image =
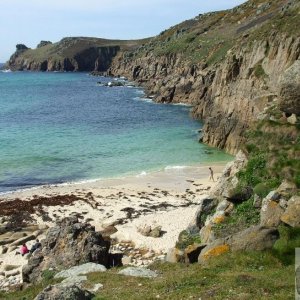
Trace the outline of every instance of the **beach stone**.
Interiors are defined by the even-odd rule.
[[[157,273],[151,270],[145,268],[139,267],[128,267],[118,272],[118,274],[129,276],[140,277],[153,278],[158,276]]]
[[[124,265],[128,265],[132,263],[132,257],[130,256],[123,256],[122,259],[122,264]]]
[[[96,232],[94,227],[87,223],[80,223],[76,217],[70,217],[62,220],[55,226],[49,229],[44,240],[41,241],[42,245],[42,249],[29,258],[28,264],[23,267],[23,278],[24,282],[35,282],[41,279],[42,271],[51,268],[55,270],[60,270],[63,268],[69,268],[73,266],[81,265],[89,262],[93,262],[97,264],[108,265],[109,257],[108,253],[110,245],[110,241],[105,241],[100,233]]]
[[[154,238],[158,238],[160,237],[162,233],[161,228],[161,226],[158,226],[156,227],[150,231],[149,236]]]
[[[285,211],[282,215],[281,217],[281,221],[293,227],[295,227],[299,228],[300,226],[300,196],[293,196],[287,203],[287,207]]]
[[[145,227],[140,227],[138,228],[138,232],[145,236],[149,236],[149,235],[151,231],[151,226],[143,226]]]
[[[84,290],[75,285],[66,285],[59,284],[55,285],[51,285],[47,287],[39,294],[33,299],[36,300],[72,300],[91,300],[93,296],[93,294],[86,290]]]
[[[81,275],[83,275],[94,272],[104,272],[107,270],[106,267],[100,264],[90,262],[81,265],[72,267],[66,270],[64,270],[58,273],[53,277],[58,278],[66,278]]]
[[[23,244],[29,241],[31,241],[35,239],[37,237],[34,235],[28,235],[30,236],[26,236],[14,241],[14,242],[11,243],[11,246],[15,246],[14,245],[18,246]]]

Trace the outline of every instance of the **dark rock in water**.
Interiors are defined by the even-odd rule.
[[[124,83],[117,81],[113,82],[109,82],[105,84],[105,86],[112,87],[117,87],[124,86]]]
[[[78,287],[79,286],[73,285],[66,285],[58,284],[56,285],[52,285],[45,288],[34,300],[72,300],[88,300],[92,299],[93,295],[89,292]]]
[[[23,267],[23,278],[24,282],[32,282],[41,279],[42,272],[47,269],[52,268],[56,270],[89,262],[94,262],[108,266],[108,252],[110,245],[110,241],[105,241],[100,233],[96,232],[94,227],[87,223],[80,223],[76,217],[71,217],[63,220],[54,227],[50,228],[46,236],[45,240],[42,241],[42,249],[34,254],[28,261],[27,265]]]

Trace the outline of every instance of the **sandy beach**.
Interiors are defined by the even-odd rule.
[[[46,186],[0,195],[0,215],[7,215],[1,219],[7,219],[9,207],[27,204],[20,209],[20,216],[26,212],[30,214],[30,220],[27,224],[35,227],[29,232],[25,232],[23,236],[31,236],[27,243],[30,247],[36,238],[42,239],[45,234],[45,229],[54,225],[57,220],[73,215],[77,216],[82,221],[90,222],[98,231],[113,227],[116,232],[111,235],[115,244],[130,243],[134,249],[143,249],[157,255],[165,255],[170,247],[174,246],[179,233],[186,228],[193,218],[201,199],[206,196],[215,183],[225,166],[225,162],[219,164],[201,165],[189,167],[178,167],[168,168],[162,171],[126,177],[86,182]],[[21,272],[21,268],[26,262],[26,258],[14,254],[19,246],[17,242],[12,246],[5,242],[7,235],[0,235],[2,242],[2,253],[0,257],[0,274],[4,272],[7,266],[14,265],[18,267],[12,271]],[[142,235],[139,231],[146,226],[153,228],[160,226],[163,233],[162,237],[156,238]],[[213,167],[215,182],[209,180],[209,166]],[[9,248],[3,252],[3,247]]]

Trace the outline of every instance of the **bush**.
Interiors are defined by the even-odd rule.
[[[296,263],[295,262],[295,248],[296,248],[300,247],[300,228],[294,228],[287,225],[280,225],[278,229],[279,229],[280,238],[276,241],[273,247],[273,250],[276,257],[282,261],[282,262],[287,265]]]
[[[54,278],[55,272],[55,271],[47,269],[43,271],[42,274],[42,278],[46,281],[48,281]]]
[[[271,191],[279,186],[280,182],[281,181],[277,178],[275,178],[262,183],[257,184],[254,188],[254,193],[260,197],[262,198],[266,197],[269,193]]]
[[[199,234],[191,234],[185,230],[179,234],[178,240],[176,243],[176,248],[182,250],[184,250],[188,246],[193,244],[196,243],[200,244],[201,242],[201,240]]]

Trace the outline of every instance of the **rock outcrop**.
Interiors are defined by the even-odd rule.
[[[36,300],[86,300],[90,300],[93,298],[93,294],[86,290],[84,290],[80,288],[76,285],[66,285],[58,284],[56,285],[51,285],[45,288],[39,295],[33,299]]]
[[[259,113],[272,102],[277,100],[281,94],[292,103],[297,96],[297,76],[294,76],[297,68],[297,64],[286,73],[283,80],[281,76],[300,56],[300,39],[291,28],[282,28],[277,19],[285,19],[289,23],[288,17],[296,18],[299,8],[282,1],[275,1],[268,5],[262,10],[251,0],[239,7],[225,12],[201,16],[173,27],[166,31],[132,53],[120,53],[114,60],[110,70],[114,74],[121,74],[140,83],[147,89],[148,93],[156,102],[167,103],[176,103],[180,102],[192,104],[194,117],[204,121],[202,141],[212,146],[224,149],[232,154],[236,154],[245,140],[244,134],[251,124],[256,121]],[[229,19],[237,19],[237,24],[227,23]],[[225,26],[228,30],[230,37],[221,30]],[[281,91],[277,88],[281,84]],[[290,86],[294,87],[289,91]]]
[[[38,44],[36,49],[29,49],[23,45],[17,45],[17,50],[11,57],[7,63],[7,67],[12,70],[51,71],[96,71],[105,72],[111,64],[112,60],[120,50],[133,48],[141,43],[139,40],[135,41],[117,41],[93,38],[76,37],[72,38],[65,38],[55,44],[48,41],[42,41]]]
[[[36,251],[33,256],[29,258],[28,263],[23,269],[23,280],[26,282],[32,282],[40,279],[44,271],[49,269],[56,270],[89,262],[94,262],[99,264],[108,265],[108,251],[110,246],[109,242],[104,240],[100,233],[95,232],[95,228],[89,224],[85,223],[80,223],[77,218],[67,218],[48,230],[45,240],[42,241],[42,248],[40,251]]]

